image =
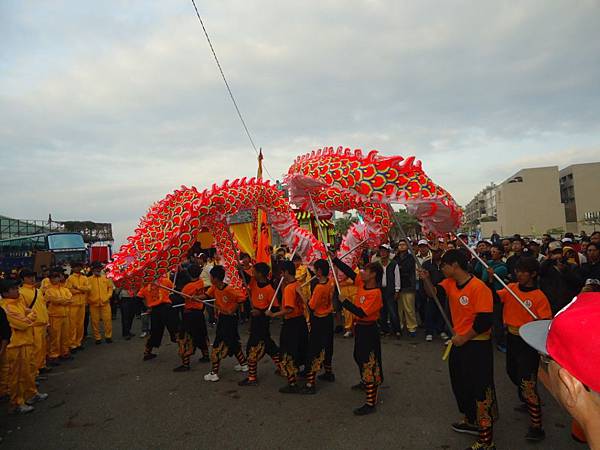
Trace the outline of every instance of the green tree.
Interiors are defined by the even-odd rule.
[[[394,215],[397,222],[399,222],[402,227],[407,235],[415,235],[420,234],[421,230],[420,224],[416,218],[405,210],[394,211]],[[401,235],[401,233],[394,221],[391,234],[394,239],[398,239]]]
[[[334,228],[336,232],[337,233],[341,235],[345,235],[352,225],[358,221],[355,217],[348,218],[346,217],[341,217],[343,218],[339,218],[334,221]]]

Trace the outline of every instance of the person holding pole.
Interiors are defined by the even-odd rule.
[[[354,414],[360,416],[371,414],[376,411],[378,387],[383,382],[383,373],[381,351],[381,346],[378,322],[383,303],[380,285],[383,274],[383,267],[378,263],[369,263],[360,274],[355,273],[352,269],[336,257],[332,262],[337,267],[349,278],[353,280],[357,288],[357,292],[353,301],[344,298],[341,306],[355,315],[355,331],[354,358],[360,370],[361,382],[351,388],[355,390],[363,390],[366,394],[366,402],[360,407],[353,410]]]
[[[157,357],[157,354],[151,352],[155,348],[159,348],[161,344],[165,328],[166,327],[171,335],[176,335],[176,324],[173,323],[171,311],[171,300],[169,297],[169,291],[160,287],[174,288],[168,273],[160,278],[157,283],[150,283],[142,288],[137,294],[137,296],[143,298],[148,309],[151,318],[150,327],[150,334],[147,339],[145,346],[143,360],[148,361]]]
[[[490,337],[493,318],[493,299],[491,290],[481,281],[468,272],[468,259],[461,250],[449,250],[442,257],[441,268],[446,278],[434,287],[429,283],[425,283],[425,289],[428,295],[433,297],[443,290],[448,299],[453,327],[455,334],[452,338],[452,346],[449,357],[449,369],[452,388],[460,411],[464,416],[462,421],[451,424],[454,431],[478,436],[478,440],[468,449],[495,450],[493,439],[493,422],[497,415],[496,398],[493,374],[493,351]],[[420,278],[429,280],[429,272],[420,269]]]
[[[220,364],[221,360],[229,356],[235,356],[238,362],[234,369],[239,372],[248,372],[248,367],[247,360],[243,352],[238,331],[238,321],[237,312],[240,305],[246,300],[246,293],[224,283],[226,272],[223,266],[217,265],[212,268],[210,272],[212,286],[206,293],[206,297],[215,298],[215,307],[218,314],[216,334],[211,355],[212,368],[210,372],[204,376],[204,381],[216,382],[220,380],[219,375]]]
[[[540,398],[537,389],[537,376],[539,365],[539,357],[536,350],[528,346],[519,335],[520,327],[534,320],[531,316],[505,288],[496,293],[504,305],[503,320],[508,332],[507,337],[506,369],[510,379],[518,388],[519,398],[523,404],[514,410],[529,413],[530,427],[524,439],[531,441],[540,441],[544,439],[545,433],[542,427],[542,415]],[[519,298],[524,299],[525,304],[534,312],[539,319],[552,319],[552,313],[548,299],[537,286],[537,278],[539,271],[539,263],[534,257],[523,257],[516,263],[515,270],[516,282],[508,285]],[[494,271],[491,267],[488,271]]]
[[[329,278],[329,265],[326,260],[320,259],[315,262],[314,267],[318,277],[318,283],[315,287],[308,302],[308,306],[311,316],[311,326],[308,344],[308,352],[306,364],[307,378],[307,382],[304,388],[299,392],[302,394],[316,394],[316,375],[321,369],[325,360],[329,344],[333,337],[333,288],[331,280]],[[328,366],[328,373],[335,379],[331,370],[331,365]],[[298,287],[298,294],[303,295],[301,289]],[[303,298],[304,302],[309,299]]]
[[[267,309],[269,309],[269,302],[275,297],[275,290],[269,277],[270,267],[265,262],[260,262],[254,265],[253,276],[248,283],[249,287],[251,303],[250,334],[247,344],[246,351],[248,359],[248,376],[237,384],[240,386],[254,386],[258,383],[257,379],[258,363],[267,353],[271,358],[280,372],[280,365],[279,348],[272,338],[270,331],[270,319],[266,314]]]
[[[185,372],[190,370],[190,358],[195,352],[199,347],[203,355],[199,362],[204,363],[210,362],[208,344],[208,336],[204,312],[205,307],[204,303],[201,299],[204,295],[205,289],[203,281],[200,279],[201,269],[198,265],[193,264],[186,270],[191,280],[183,286],[181,298],[184,297],[184,308],[181,328],[178,339],[179,349],[179,354],[182,361],[181,365],[173,369],[174,372]]]
[[[297,377],[300,365],[304,364],[305,354],[308,342],[308,329],[304,314],[305,306],[301,296],[298,292],[299,284],[296,280],[296,267],[292,261],[283,261],[281,266],[284,282],[282,306],[279,312],[273,312],[269,307],[265,313],[270,318],[280,317],[284,318],[280,336],[280,367],[282,375],[287,377],[287,385],[279,389],[279,392],[287,394],[297,394],[300,390],[297,384]]]

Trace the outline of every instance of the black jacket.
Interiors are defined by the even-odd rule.
[[[554,315],[570,302],[580,291],[583,285],[583,281],[577,272],[577,266],[572,264],[567,265],[563,270],[558,270],[555,260],[546,260],[541,263],[539,280],[540,284],[540,288],[548,298]]]
[[[580,272],[581,272],[581,276],[584,282],[588,279],[600,279],[600,262],[593,263],[589,262],[582,264]]]
[[[402,291],[409,290],[416,290],[416,267],[414,257],[408,252],[404,254],[397,254],[394,259],[399,266],[400,273],[401,277],[401,287]]]

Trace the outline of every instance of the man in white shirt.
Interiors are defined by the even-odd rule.
[[[388,244],[384,244],[379,247],[379,262],[383,268],[383,273],[381,285],[381,289],[383,300],[383,307],[381,312],[380,327],[383,335],[393,333],[398,337],[402,336],[397,302],[401,288],[401,280],[399,268],[395,261],[390,259],[391,248]]]

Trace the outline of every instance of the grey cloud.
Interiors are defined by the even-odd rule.
[[[445,2],[347,1],[291,2],[232,0],[200,6],[217,51],[257,143],[265,148],[267,169],[277,179],[297,155],[326,144],[381,149],[383,153],[417,154],[429,174],[463,201],[493,178],[511,170],[503,161],[518,160],[523,148],[533,149],[533,158],[559,134],[564,145],[556,149],[556,159],[561,158],[560,148],[594,148],[589,143],[598,142],[600,114],[598,5],[594,2],[522,2],[518,4],[468,1]],[[0,35],[9,45],[0,50],[6,70],[0,76],[0,156],[15,169],[0,185],[9,194],[4,213],[35,215],[49,209],[74,218],[101,217],[123,226],[134,222],[149,204],[180,184],[204,186],[230,178],[255,175],[256,161],[224,89],[191,5],[168,2],[147,4],[124,1],[105,2],[93,8],[83,2],[59,1],[45,3],[32,12],[16,1],[5,7]],[[39,188],[17,191],[12,187],[35,174]]]

